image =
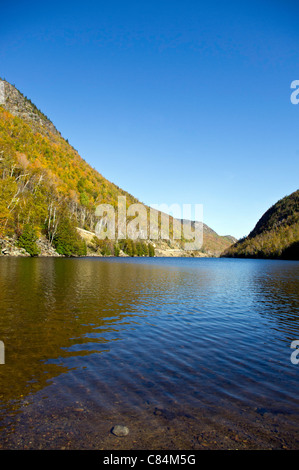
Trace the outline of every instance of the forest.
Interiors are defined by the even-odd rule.
[[[290,195],[283,198],[268,209],[260,219],[250,234],[231,246],[222,255],[223,257],[262,258],[295,259],[299,259],[299,189]]]
[[[102,202],[111,204],[116,208],[118,195],[126,196],[127,205],[139,201],[103,177],[83,160],[72,146],[58,134],[45,135],[41,126],[40,133],[19,117],[14,116],[0,105],[0,238],[15,237],[19,246],[33,256],[38,255],[37,239],[42,236],[46,237],[59,254],[67,256],[81,256],[86,254],[86,242],[81,238],[76,229],[77,226],[93,232],[96,223],[95,214],[95,207]],[[133,241],[123,241],[120,245],[116,243],[112,246],[110,242],[100,239],[97,248],[101,254],[118,255],[120,249],[130,256],[153,256],[153,246]]]

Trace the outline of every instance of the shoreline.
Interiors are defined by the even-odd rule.
[[[113,257],[120,257],[138,258],[143,257],[148,258],[151,256],[146,255],[138,256],[130,256],[120,250],[119,256],[107,255],[103,255],[100,253],[94,251],[87,246],[87,254],[83,256],[68,256],[59,254],[46,238],[39,238],[36,242],[40,251],[39,255],[32,256],[36,258],[52,257],[53,258],[61,257],[59,258],[73,258],[96,257],[108,258]],[[169,257],[174,258],[185,257],[208,258],[219,258],[220,254],[205,253],[198,251],[188,251],[176,248],[167,248],[163,245],[155,248],[155,255],[151,257],[159,258]],[[17,247],[17,240],[10,237],[6,237],[4,238],[0,238],[0,257],[32,257],[24,248]]]
[[[3,415],[2,422],[6,428],[0,439],[0,450],[35,450],[188,450],[294,450],[298,448],[296,436],[297,422],[286,423],[269,409],[264,413],[256,406],[243,405],[241,410],[231,404],[224,410],[214,404],[212,413],[209,406],[203,408],[193,405],[166,403],[159,405],[155,403],[145,403],[137,410],[126,404],[106,409],[98,409],[90,407],[82,400],[73,405],[68,402],[65,408],[48,403],[41,403],[37,397],[30,403],[26,400],[20,403],[19,415]],[[122,423],[130,430],[126,437],[116,437],[111,431],[117,423]],[[36,433],[36,428],[41,431]]]

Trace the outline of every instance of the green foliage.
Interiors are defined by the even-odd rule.
[[[96,235],[92,240],[93,248],[94,246],[95,251],[97,251],[103,256],[114,256],[118,257],[120,253],[120,247],[118,243],[114,243],[112,240],[108,240],[107,237],[105,240],[99,239]]]
[[[138,256],[142,256],[143,254],[143,247],[141,242],[137,242],[135,243],[136,255]]]
[[[119,240],[119,246],[122,251],[129,256],[151,256],[151,257],[155,255],[155,251],[153,246],[151,243],[147,244],[146,242],[138,240],[134,241],[130,239],[126,239],[122,240]]]
[[[150,242],[148,245],[148,252],[150,257],[154,257],[155,255],[155,251],[154,247]]]
[[[31,225],[27,224],[24,228],[24,229],[18,240],[18,246],[25,249],[31,256],[37,256],[40,252],[38,247],[36,243],[37,239],[37,236],[35,231]]]
[[[103,256],[111,256],[114,252],[114,247],[113,242],[107,239],[103,240],[99,238],[95,235],[92,240],[92,245],[93,243],[94,250]]]
[[[100,246],[101,244],[100,251],[103,256],[111,256],[112,254],[111,243],[104,240],[102,240]]]
[[[266,212],[258,222],[254,230],[250,233],[248,237],[244,237],[225,251],[222,256],[226,257],[259,258],[272,258],[295,259],[299,259],[299,191],[297,191],[279,201]]]
[[[253,237],[267,231],[276,229],[283,225],[291,225],[299,221],[299,189],[290,195],[285,197],[280,200],[269,209],[265,213],[260,219],[256,225],[254,229],[249,235],[249,237]]]
[[[82,205],[87,207],[89,204],[89,200],[88,196],[86,192],[82,192],[81,194],[80,192],[80,204],[82,204]]]
[[[120,248],[118,244],[116,244],[118,243],[114,244],[114,256],[118,257],[120,253]]]
[[[81,238],[76,229],[74,222],[65,214],[58,224],[57,231],[55,235],[53,240],[53,244],[57,252],[62,255],[70,257],[71,256],[85,256],[87,252],[86,245],[85,241]]]
[[[136,254],[136,247],[134,242],[132,241],[134,240],[126,239],[125,240],[121,240],[119,241],[119,245],[123,252],[129,256],[135,256]]]
[[[0,236],[6,235],[10,235],[14,233],[15,223],[13,211],[14,207],[16,204],[15,195],[17,192],[17,184],[12,177],[8,176],[8,177],[4,179],[0,179]]]

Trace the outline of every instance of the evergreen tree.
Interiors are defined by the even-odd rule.
[[[36,233],[32,226],[30,224],[26,224],[28,225],[25,225],[24,229],[18,240],[18,246],[25,249],[31,256],[37,256],[40,252],[38,247],[36,243],[37,237]]]
[[[81,238],[76,229],[74,222],[68,217],[65,214],[61,219],[58,225],[57,231],[55,235],[53,240],[53,244],[55,248],[58,253],[67,256],[85,256],[87,251],[85,241]]]
[[[120,248],[118,244],[115,244],[114,247],[114,256],[118,257],[120,253]]]
[[[155,255],[155,251],[154,247],[150,242],[148,245],[148,252],[150,257],[154,257]]]

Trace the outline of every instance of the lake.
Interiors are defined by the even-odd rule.
[[[5,364],[0,364],[0,449],[292,449],[299,448],[298,430],[299,420],[298,382],[299,364],[291,362],[291,342],[299,339],[299,261],[190,258],[11,258],[1,257],[0,262],[0,339],[5,343]],[[127,437],[116,437],[110,431],[116,423],[130,428]]]

